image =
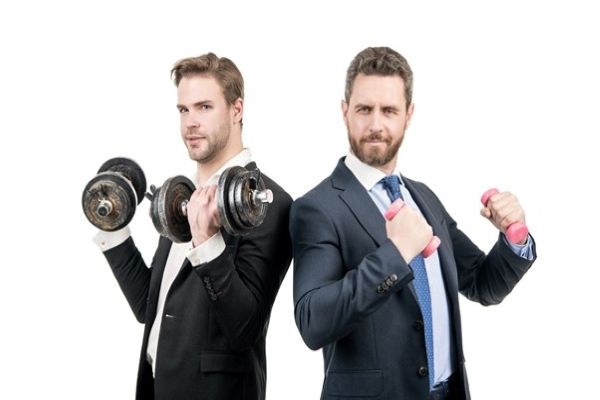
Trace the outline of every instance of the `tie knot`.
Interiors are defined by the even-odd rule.
[[[380,181],[383,185],[389,197],[392,202],[399,198],[403,198],[400,189],[400,178],[396,175],[391,175],[383,178]]]

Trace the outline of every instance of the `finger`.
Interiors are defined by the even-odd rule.
[[[491,211],[487,208],[485,207],[480,210],[480,215],[487,219],[491,219],[492,216]]]
[[[507,207],[512,204],[518,204],[518,200],[512,193],[508,192],[502,192],[492,196],[487,206],[492,210],[496,210],[497,211],[503,208]]]
[[[500,222],[500,226],[505,230],[511,225],[518,222],[525,224],[524,215],[520,210],[516,209],[515,209],[504,217],[502,219]]]

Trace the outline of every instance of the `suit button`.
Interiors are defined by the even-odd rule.
[[[424,377],[428,376],[428,368],[423,366],[420,366],[418,370],[418,375],[422,377]]]
[[[390,277],[390,278],[392,281],[393,282],[397,281],[398,279],[397,275],[396,274],[392,274]]]
[[[376,290],[378,294],[384,293],[382,292],[384,291],[381,285],[378,285]]]
[[[217,295],[213,293],[212,295],[211,293],[211,300],[216,301],[217,299]]]
[[[212,290],[213,288],[212,284],[209,282],[205,284],[205,286],[208,290]]]
[[[210,278],[207,276],[206,275],[203,279],[203,280],[205,283],[209,283],[210,282]]]
[[[417,320],[416,322],[415,320],[414,326],[415,330],[419,331],[423,331],[424,325],[423,321],[419,320]]]

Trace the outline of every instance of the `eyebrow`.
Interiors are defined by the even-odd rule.
[[[201,100],[203,101],[199,101],[192,104],[192,107],[198,107],[206,104],[210,104],[214,103],[210,100]],[[186,108],[187,108],[187,106],[180,104],[178,104],[176,105],[177,109]]]

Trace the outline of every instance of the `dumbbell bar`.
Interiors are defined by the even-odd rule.
[[[395,216],[405,205],[404,201],[398,199],[393,202],[384,215],[387,221],[392,220]],[[437,236],[433,236],[431,240],[421,252],[421,255],[426,258],[433,254],[437,249],[441,243],[441,240]]]
[[[95,226],[104,231],[115,231],[126,226],[134,216],[136,207],[143,199],[146,188],[146,181],[144,173],[138,164],[129,158],[118,157],[106,161],[99,169],[96,176],[86,185],[82,197],[82,206],[87,219]]]
[[[516,222],[508,226],[506,230],[506,236],[511,243],[517,244],[523,241],[527,236],[529,232],[527,226],[520,222]],[[488,199],[495,194],[499,193],[498,189],[494,188],[491,188],[484,193],[481,198],[481,202],[485,208],[487,207]]]
[[[221,175],[217,186],[217,206],[221,223],[227,232],[232,235],[241,236],[245,235],[263,223],[269,205],[273,200],[272,190],[266,189],[259,170],[249,170],[237,166],[226,169]],[[157,231],[162,235],[177,243],[190,241],[192,237],[187,217],[187,204],[196,187],[187,177],[177,176],[169,179],[159,188],[151,187],[151,193],[145,194],[151,201],[151,218]]]

